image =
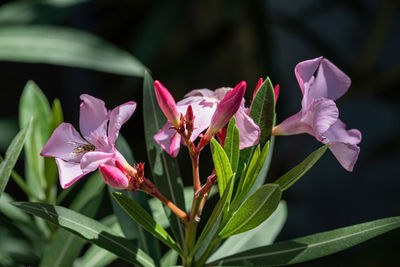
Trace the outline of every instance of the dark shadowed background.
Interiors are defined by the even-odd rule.
[[[340,0],[309,0],[305,1],[289,0],[217,1],[213,0],[191,1],[76,0],[74,5],[61,6],[45,4],[27,14],[16,14],[10,19],[0,18],[0,25],[19,24],[48,24],[65,26],[92,32],[134,55],[149,68],[154,79],[160,80],[173,94],[176,100],[180,100],[187,91],[197,88],[213,89],[224,86],[234,86],[242,80],[247,81],[248,87],[246,95],[249,101],[258,78],[269,76],[274,84],[280,84],[281,90],[277,106],[277,122],[300,110],[301,92],[294,75],[294,67],[298,62],[320,56],[325,56],[351,77],[352,85],[347,94],[337,101],[341,118],[349,128],[358,128],[363,134],[360,157],[352,173],[345,171],[330,152],[326,153],[316,166],[294,186],[284,193],[289,209],[288,220],[278,241],[385,217],[400,215],[400,179],[398,172],[400,161],[400,51],[400,0]],[[138,161],[147,162],[143,130],[142,97],[142,79],[81,69],[39,64],[0,62],[0,150],[2,154],[18,129],[17,117],[19,97],[26,82],[31,79],[39,85],[51,102],[55,97],[61,100],[66,121],[78,125],[80,94],[87,93],[105,100],[109,109],[130,100],[137,101],[138,107],[132,118],[122,129]],[[397,266],[400,231],[397,230],[346,251],[298,266]],[[308,135],[277,138],[272,166],[267,180],[274,180],[299,162],[320,145],[314,138]],[[179,156],[185,184],[189,185],[191,172],[186,150],[182,150]],[[204,180],[211,168],[211,160],[208,154],[201,158],[205,169],[202,176]],[[7,190],[17,198],[19,190],[11,180]],[[10,2],[2,0],[0,8]]]

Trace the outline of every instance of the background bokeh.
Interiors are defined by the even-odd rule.
[[[298,62],[320,56],[325,56],[351,77],[352,85],[348,93],[337,101],[341,119],[351,128],[358,128],[362,133],[361,154],[353,172],[349,173],[342,168],[329,151],[310,172],[284,194],[289,210],[288,220],[278,240],[283,240],[371,220],[400,214],[400,178],[397,171],[400,161],[400,92],[400,1],[396,0],[306,0],[259,0],[147,1],[119,0],[51,0],[43,1],[34,9],[22,11],[12,16],[4,16],[1,9],[14,1],[2,1],[0,5],[0,26],[9,25],[48,24],[65,26],[91,32],[131,53],[150,69],[154,79],[160,80],[173,94],[178,101],[190,90],[197,88],[215,88],[235,85],[242,80],[247,81],[248,87],[246,95],[248,100],[259,77],[269,76],[274,84],[280,84],[281,90],[277,107],[278,122],[300,110],[301,92],[294,75],[294,67]],[[122,129],[138,161],[147,161],[144,143],[142,104],[142,79],[81,69],[49,65],[0,62],[0,150],[2,154],[18,129],[18,101],[25,83],[31,79],[39,85],[49,99],[60,98],[66,121],[78,125],[80,94],[86,93],[104,99],[109,109],[129,100],[138,101],[138,107],[132,118]],[[347,251],[298,266],[396,266],[400,231],[396,230]],[[320,145],[312,136],[277,137],[272,165],[268,180],[275,180]],[[183,149],[179,156],[186,184],[190,183],[190,166],[186,153]],[[206,177],[212,167],[209,155],[204,155],[201,159],[205,168],[202,177]],[[11,180],[7,191],[18,197],[19,190]]]

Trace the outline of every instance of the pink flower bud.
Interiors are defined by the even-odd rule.
[[[124,189],[128,188],[129,184],[129,180],[121,170],[117,167],[107,164],[100,164],[99,166],[99,170],[103,178],[104,182],[110,186],[115,188],[118,189]]]
[[[245,93],[246,87],[246,82],[242,81],[231,91],[223,98],[217,106],[216,110],[211,120],[210,126],[204,136],[204,140],[209,140],[222,128],[226,125],[235,113],[236,113],[240,106]]]
[[[157,100],[160,107],[162,111],[166,117],[175,127],[179,128],[180,126],[180,122],[179,115],[174,98],[173,97],[170,93],[160,82],[156,80],[154,83],[154,87]]]
[[[259,78],[259,79],[256,86],[254,91],[253,94],[252,99],[255,99],[253,98],[257,95],[256,94],[263,83],[263,79],[261,78]]]
[[[276,105],[278,98],[280,90],[280,86],[278,83],[274,88],[275,102]]]

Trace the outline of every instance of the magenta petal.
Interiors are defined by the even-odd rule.
[[[67,188],[80,178],[85,175],[82,171],[82,170],[79,163],[72,162],[68,162],[58,158],[56,158],[56,162],[58,166],[59,174],[59,178],[60,184],[63,189]]]
[[[309,133],[316,137],[321,142],[325,133],[338,119],[339,112],[336,105],[334,101],[327,99],[323,98],[319,98],[314,100],[309,109],[304,115],[303,121],[310,125],[312,129],[312,133]]]
[[[132,101],[125,103],[113,109],[110,114],[110,119],[108,129],[108,133],[109,139],[111,144],[114,144],[118,136],[120,129],[125,122],[131,117],[136,108],[136,103]]]
[[[73,153],[74,149],[80,145],[87,143],[80,135],[71,124],[67,123],[63,123],[57,127],[43,148],[40,154],[42,156],[51,157],[55,157],[60,158],[67,161],[74,161],[78,163],[80,161],[81,155]]]
[[[244,107],[243,105],[235,114],[236,124],[239,130],[240,136],[240,149],[241,149],[255,145],[259,143],[260,131],[260,130],[259,126],[255,124],[252,118],[246,114]]]
[[[342,143],[337,142],[339,143],[332,143],[329,148],[334,155],[342,166],[348,171],[352,171],[355,164],[358,158],[359,153],[360,149],[357,145]]]
[[[85,153],[81,160],[80,164],[81,170],[85,173],[91,172],[97,169],[100,164],[105,163],[109,161],[114,159],[115,155],[115,151],[114,153],[109,153],[98,151],[95,151],[91,152]]]
[[[85,138],[87,140],[95,145],[99,145],[97,142],[100,137],[106,137],[106,132],[107,126],[108,114],[107,110],[103,101],[90,95],[84,94],[80,96],[80,97],[83,102],[81,103],[80,108],[80,116],[79,123],[80,131]],[[96,132],[95,137],[92,137],[94,131]]]
[[[172,123],[168,122],[167,122],[161,130],[155,135],[154,134],[154,139],[167,153],[173,157],[175,157],[178,155],[180,147],[180,143],[181,139],[180,135],[175,131],[177,130],[170,128],[173,127]]]

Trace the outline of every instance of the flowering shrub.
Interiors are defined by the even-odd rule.
[[[78,262],[85,266],[91,266],[88,262],[103,253],[101,264],[106,264],[118,257],[136,265],[151,266],[181,264],[185,266],[224,265],[281,265],[302,262],[325,256],[350,247],[400,226],[399,217],[387,218],[282,242],[274,243],[274,239],[282,227],[287,210],[281,194],[297,182],[322,156],[328,147],[346,171],[353,171],[360,149],[361,133],[355,129],[347,130],[345,125],[339,118],[339,111],[334,101],[343,95],[350,86],[350,78],[327,59],[321,57],[299,63],[294,70],[302,93],[301,110],[296,114],[275,125],[275,108],[280,90],[279,85],[273,86],[269,78],[260,79],[252,94],[252,100],[246,108],[245,98],[246,82],[242,81],[233,88],[225,87],[214,90],[198,89],[187,93],[183,99],[177,102],[168,90],[158,81],[154,82],[148,73],[144,73],[143,92],[143,108],[149,169],[143,162],[135,164],[125,141],[118,135],[121,128],[136,110],[137,102],[130,101],[108,111],[103,101],[90,95],[81,95],[79,126],[81,134],[70,124],[63,122],[60,104],[56,101],[51,110],[36,84],[28,83],[21,100],[23,129],[13,140],[0,167],[0,194],[4,189],[11,174],[30,198],[31,202],[11,202],[16,207],[68,231],[57,231],[41,221],[37,225],[30,221],[34,231],[40,224],[51,232],[44,240],[54,240],[49,249],[57,255],[62,244],[72,254],[62,259],[72,264],[84,244],[76,235],[94,244]],[[324,144],[291,170],[271,183],[264,182],[271,162],[274,139],[281,135],[291,135],[308,133]],[[56,200],[54,195],[56,171],[53,161],[39,157],[39,152],[42,157],[55,157],[60,186],[66,190],[84,176],[99,169],[102,180],[96,174],[89,179],[69,208],[58,205],[69,191],[63,191]],[[186,147],[192,164],[192,187],[184,191],[176,157],[182,144]],[[100,222],[91,218],[99,206],[103,184],[108,184],[115,215]],[[28,166],[37,166],[27,172],[27,184],[12,171],[24,144]],[[200,177],[200,155],[209,144],[214,165],[208,177]],[[159,240],[170,249],[160,261]],[[11,210],[7,195],[2,195],[3,210]],[[217,191],[216,206],[206,205],[207,201]],[[29,221],[26,214],[18,211],[17,220]],[[26,105],[22,103],[39,97],[38,105]],[[264,240],[252,241],[253,236],[265,236]],[[136,234],[144,229],[151,235]],[[49,255],[42,262],[53,262]],[[153,197],[148,205],[146,194]],[[199,227],[200,220],[205,220],[204,227]],[[203,215],[204,209],[209,209],[208,216]],[[35,115],[39,110],[44,117]],[[34,106],[35,113],[28,109]]]

